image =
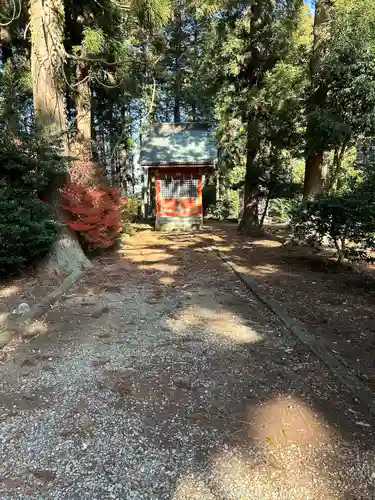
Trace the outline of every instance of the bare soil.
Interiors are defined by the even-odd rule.
[[[62,279],[57,278],[50,278],[32,269],[19,275],[3,279],[0,283],[0,326],[6,319],[7,315],[11,313],[19,304],[26,303],[31,307],[36,304],[46,295],[52,291],[61,283]]]
[[[258,280],[267,294],[277,300],[292,316],[300,321],[352,371],[360,377],[375,392],[375,266],[365,265],[354,267],[339,265],[334,258],[319,254],[311,249],[284,247],[282,243],[287,233],[280,231],[261,237],[251,238],[238,236],[235,224],[221,223],[214,223],[209,227],[213,231],[215,244],[226,254],[248,269],[249,273]]]

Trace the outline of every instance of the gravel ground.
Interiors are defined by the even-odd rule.
[[[35,329],[40,335],[26,343],[16,340],[7,348],[7,360],[1,367],[0,398],[0,499],[250,499],[289,499],[346,500],[375,499],[375,443],[370,420],[354,397],[336,382],[321,364],[251,295],[217,257],[204,248],[204,235],[165,235],[143,231],[135,236],[121,255],[101,259],[83,281],[64,298]]]

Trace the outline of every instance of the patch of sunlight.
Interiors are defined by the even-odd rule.
[[[267,247],[272,248],[277,247],[281,247],[282,245],[282,243],[278,241],[270,240],[254,240],[256,241],[251,241],[251,246]]]
[[[19,287],[14,285],[11,285],[0,289],[0,298],[8,298],[12,296],[17,294],[19,290]]]
[[[220,245],[216,245],[217,250],[218,250],[222,252],[230,252],[234,250],[235,248],[235,246],[233,245],[226,245],[224,246]]]
[[[169,260],[172,256],[166,252],[160,253],[152,252],[154,253],[140,253],[133,255],[126,256],[134,263],[142,262],[146,262],[151,261],[149,262],[162,261]]]
[[[194,305],[185,309],[179,314],[178,318],[169,319],[169,326],[178,333],[183,333],[192,329],[206,331],[214,334],[218,337],[218,341],[224,337],[231,341],[239,344],[259,341],[261,337],[257,332],[245,324],[241,318],[229,311],[223,311],[222,306],[216,303],[212,303],[209,307]]]
[[[209,238],[216,242],[220,242],[223,241],[223,237],[222,237],[218,235],[213,234],[211,235],[212,234],[208,235]]]
[[[327,443],[332,436],[328,424],[322,420],[320,415],[313,413],[311,409],[299,398],[294,396],[279,396],[260,404],[254,408],[249,408],[247,414],[249,423],[248,436],[262,444],[270,444],[273,446],[281,446],[293,444],[300,446],[309,446],[310,444]]]
[[[48,326],[46,322],[40,320],[36,320],[25,328],[24,335],[26,337],[34,337],[47,333],[48,329]]]
[[[261,276],[273,274],[279,272],[280,268],[276,266],[265,265],[263,266],[254,266],[251,268],[251,272],[250,274],[258,276]]]
[[[164,285],[170,285],[175,283],[175,279],[167,276],[164,276],[159,279],[159,282]]]
[[[9,313],[0,313],[0,324],[4,323],[8,317]]]
[[[262,456],[261,453],[255,453],[251,449],[247,454],[236,449],[215,457],[212,461],[213,465],[210,477],[215,486],[215,490],[220,492],[220,498],[226,498],[236,500],[259,498],[272,499],[282,499],[294,500],[309,499],[330,500],[337,497],[336,490],[330,487],[329,479],[319,467],[314,468],[313,459],[304,460],[304,458],[292,457],[292,454],[283,455],[279,462],[275,463],[275,454]]]
[[[336,472],[340,465],[335,462],[336,456],[329,443],[330,432],[309,407],[298,397],[280,396],[249,409],[247,417],[241,417],[240,423],[248,421],[248,440],[240,438],[241,444],[223,448],[212,457],[208,466],[209,476],[221,498],[241,499],[246,498],[286,498],[290,500],[298,500],[302,498],[316,498],[327,500],[338,498],[336,486],[329,483],[333,473],[328,469],[328,463]]]
[[[173,500],[187,499],[192,500],[215,500],[216,497],[211,493],[209,487],[201,480],[190,473],[178,479],[176,484],[175,489],[173,496]]]
[[[144,264],[139,266],[139,269],[146,270],[153,270],[171,274],[175,274],[179,269],[179,266],[175,266],[170,264],[159,264],[155,263],[157,264],[150,264],[148,265]]]

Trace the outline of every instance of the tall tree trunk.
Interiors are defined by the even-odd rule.
[[[259,177],[260,173],[255,164],[255,160],[260,149],[260,109],[254,106],[250,113],[247,109],[242,117],[247,120],[247,136],[246,149],[247,153],[243,211],[242,217],[238,229],[241,232],[259,232],[259,209],[258,205],[259,193]],[[256,87],[259,89],[264,85],[264,74],[275,66],[276,60],[272,59],[264,60],[263,55],[259,51],[257,36],[259,30],[263,29],[262,14],[265,8],[264,2],[258,2],[252,3],[249,31],[249,63],[244,67],[243,76],[246,76],[247,85],[249,89]]]
[[[322,171],[323,163],[324,151],[313,151],[306,159],[305,168],[304,191],[304,198],[310,198],[314,197],[322,192],[323,186],[323,175]]]
[[[180,110],[181,106],[180,91],[180,86],[177,82],[176,85],[175,90],[174,109],[174,123],[180,123],[181,121],[181,114]],[[176,77],[176,81],[180,78]]]
[[[64,9],[63,0],[30,0],[30,27],[32,35],[31,62],[34,107],[36,120],[39,127],[61,136],[64,152],[68,153],[67,129],[63,89],[62,83],[63,79],[64,53],[63,39]]]
[[[92,130],[91,103],[92,102],[90,85],[88,77],[89,75],[87,65],[83,62],[79,61],[76,68],[77,84],[77,90],[75,95],[77,134],[76,138],[78,142],[86,143],[90,144],[92,139],[91,130]]]
[[[128,192],[127,179],[127,146],[123,146],[121,150],[121,160],[119,164],[119,168],[118,177],[119,184],[124,192],[126,193]]]
[[[74,92],[76,113],[76,131],[75,143],[73,149],[73,156],[77,157],[83,162],[90,162],[92,167],[86,181],[94,184],[98,183],[102,176],[102,173],[99,167],[92,164],[93,160],[92,121],[92,98],[90,85],[88,68],[86,63],[82,61],[78,61],[76,67],[76,74],[77,86],[75,94]]]
[[[67,126],[64,102],[63,76],[64,58],[63,34],[64,26],[64,7],[63,0],[30,0],[30,27],[32,36],[31,53],[31,66],[35,115],[37,124],[39,128],[61,135],[62,149],[63,154],[68,154]],[[83,252],[75,235],[65,228],[51,250],[47,265],[47,272],[59,274],[70,273],[91,266]],[[61,216],[60,203],[60,191],[61,183],[57,181],[50,186],[47,196],[57,216]]]
[[[256,117],[250,117],[249,120],[247,134],[247,148],[246,169],[244,195],[244,201],[242,218],[239,225],[238,230],[244,233],[253,233],[259,231],[258,194],[259,195],[258,189],[257,176],[254,163],[260,147],[258,138],[258,121]]]
[[[311,118],[311,113],[319,106],[324,106],[327,90],[321,82],[316,83],[316,70],[320,60],[324,46],[323,42],[332,3],[332,0],[316,0],[316,5],[314,25],[314,44],[310,64],[311,93],[307,103],[308,120],[307,125],[306,138],[307,154],[305,166],[304,198],[311,198],[322,192],[323,188],[323,179],[322,170],[324,154],[324,150],[322,147],[316,148],[316,139],[319,134],[315,129],[314,121]]]
[[[174,20],[176,27],[175,54],[175,64],[174,99],[174,123],[181,123],[181,94],[182,80],[181,55],[182,49],[182,23],[180,6],[177,1],[176,7],[174,11]]]

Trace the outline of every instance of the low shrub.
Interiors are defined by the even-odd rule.
[[[68,159],[60,155],[61,140],[53,136],[44,136],[39,131],[32,129],[27,133],[23,133],[17,138],[13,137],[7,130],[3,130],[0,122],[0,181],[1,185],[7,185],[16,188],[24,189],[31,193],[36,191],[40,194],[46,189],[49,184],[59,178],[64,178],[68,171]]]
[[[237,192],[230,192],[229,194],[224,196],[223,199],[217,201],[214,205],[210,206],[208,211],[208,215],[210,215],[215,219],[219,220],[223,220],[233,218],[238,218],[238,196]]]
[[[303,202],[292,211],[291,225],[294,231],[294,237],[298,240],[306,242],[316,247],[322,247],[325,241],[335,249],[339,263],[347,259],[351,261],[360,260],[372,260],[369,251],[374,248],[375,220],[375,205],[359,198],[347,196],[331,196]]]
[[[67,223],[70,229],[77,232],[84,247],[89,250],[93,250],[103,248],[108,248],[116,244],[118,236],[121,232],[121,209],[123,201],[117,189],[104,186],[91,187],[70,182],[61,190],[61,194],[63,202],[60,206],[70,214],[71,220]]]
[[[0,275],[13,273],[36,260],[41,258],[48,252],[62,225],[54,219],[47,204],[39,200],[35,192],[24,189],[5,186],[0,189]]]
[[[133,234],[133,223],[139,215],[140,207],[140,200],[133,196],[129,196],[127,197],[123,197],[122,201],[121,210],[121,226],[122,224],[121,232],[124,234]]]
[[[121,206],[122,220],[127,223],[132,222],[138,217],[139,213],[140,205],[140,201],[134,196],[126,196],[128,197],[123,197]]]
[[[286,223],[290,221],[291,213],[301,202],[301,200],[296,198],[276,198],[270,200],[269,204],[268,217],[275,223]]]

